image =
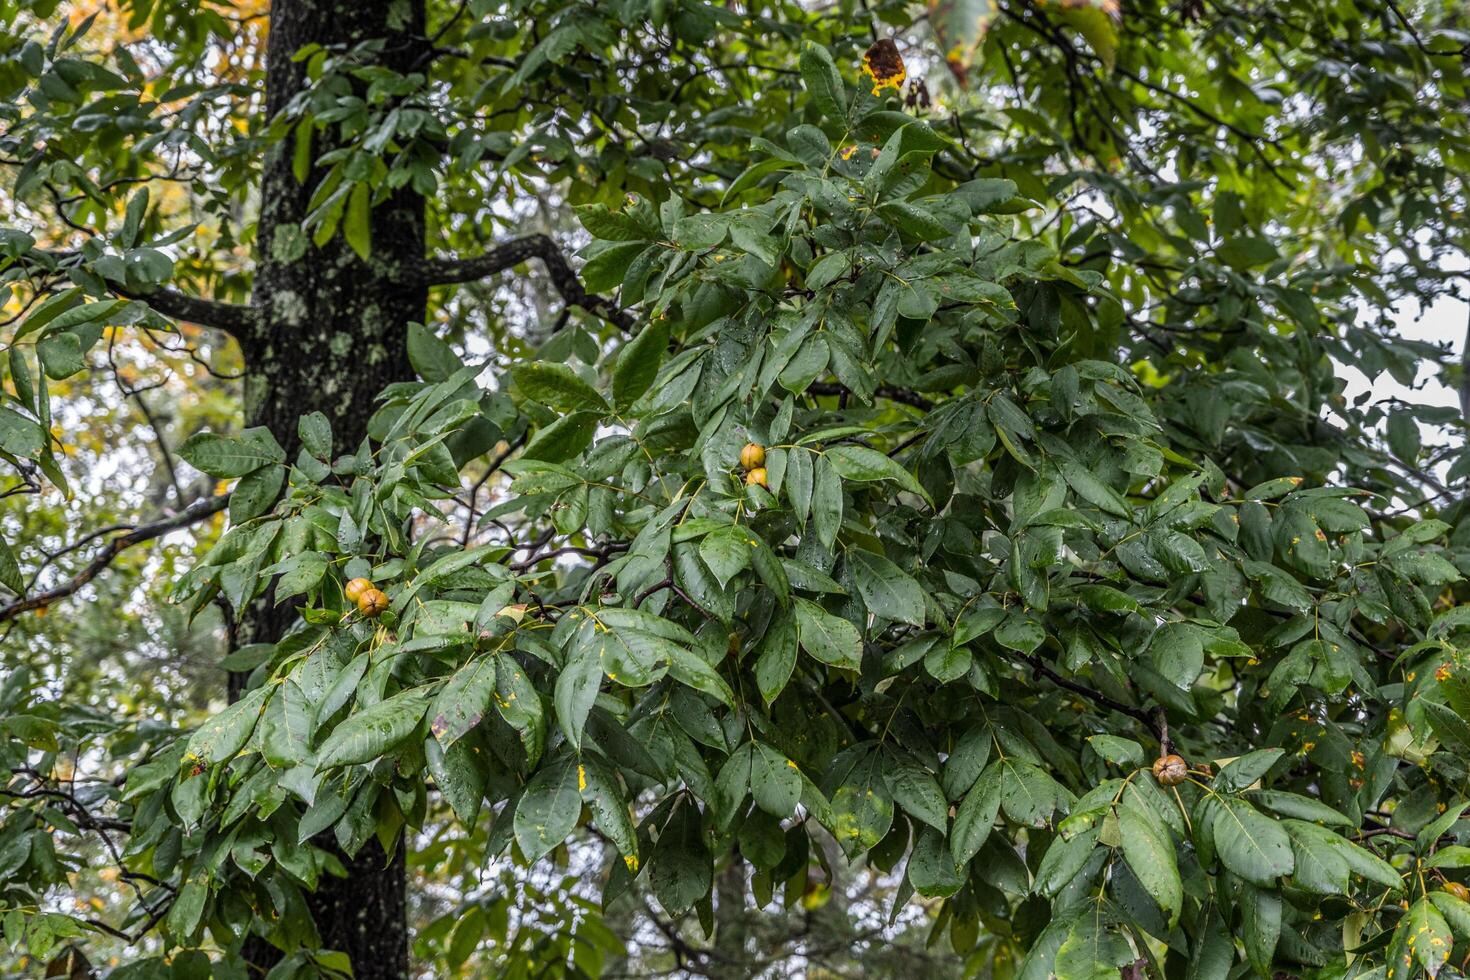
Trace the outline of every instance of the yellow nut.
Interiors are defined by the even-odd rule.
[[[756,467],[749,470],[746,475],[745,479],[746,485],[758,485],[764,488],[768,486],[767,481],[767,470],[763,467]]]
[[[751,471],[763,466],[765,459],[765,448],[759,444],[753,442],[745,445],[742,449],[740,455],[740,464],[746,471]]]
[[[344,589],[344,593],[349,602],[356,604],[364,593],[374,588],[373,584],[369,579],[363,578],[354,578],[347,583]]]

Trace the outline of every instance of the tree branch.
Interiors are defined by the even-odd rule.
[[[433,286],[473,281],[497,274],[534,258],[540,259],[545,266],[553,286],[566,304],[580,308],[608,320],[626,331],[631,331],[634,324],[633,316],[605,297],[589,294],[561,250],[549,236],[541,233],[511,240],[477,257],[464,259],[427,259],[409,270],[406,285]]]
[[[172,289],[162,288],[146,293],[135,292],[125,289],[114,282],[108,282],[109,288],[119,296],[144,302],[163,315],[227,332],[239,339],[245,336],[258,323],[259,311],[253,306],[220,302],[190,296]]]
[[[1088,699],[1101,706],[1133,718],[1148,726],[1156,720],[1148,711],[1123,703],[1101,692],[1063,676],[1054,670],[1039,657],[1028,654],[1017,654],[1038,673],[1050,680],[1058,686]],[[1167,739],[1167,729],[1163,734]]]
[[[928,412],[934,408],[934,403],[924,396],[909,390],[887,385],[880,385],[873,391],[876,397],[908,405]],[[845,395],[849,391],[844,385],[827,382],[815,382],[807,386],[806,392],[817,395]]]
[[[197,500],[178,514],[152,523],[141,525],[128,532],[110,540],[82,571],[59,586],[26,598],[22,598],[0,608],[0,624],[23,613],[43,607],[74,594],[103,570],[124,550],[135,545],[157,538],[175,530],[192,525],[224,509],[231,495],[225,494]]]

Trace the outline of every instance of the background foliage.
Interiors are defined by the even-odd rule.
[[[243,976],[242,943],[252,929],[284,954],[271,976],[341,975],[351,958],[320,946],[306,894],[372,839],[411,851],[415,958],[425,975],[861,975],[1176,976],[1438,974],[1470,953],[1467,675],[1458,592],[1466,563],[1460,414],[1416,401],[1415,385],[1462,381],[1446,350],[1395,335],[1394,305],[1454,292],[1465,244],[1467,26],[1452,5],[1377,2],[1217,4],[532,2],[430,5],[431,56],[397,72],[380,44],[293,51],[310,84],[273,118],[261,112],[267,10],[163,1],[92,12],[53,3],[0,3],[0,154],[5,186],[0,588],[6,676],[0,691],[0,906],[14,967],[130,976]],[[416,381],[392,384],[372,410],[368,442],[342,450],[325,415],[304,415],[292,438],[240,426],[238,325],[258,260],[307,261],[331,241],[434,290],[429,323],[402,326]],[[272,154],[288,154],[312,201],[306,218],[258,241],[260,171]],[[369,216],[405,186],[428,197],[428,257],[383,254]],[[300,609],[281,642],[239,645],[235,613],[262,602]],[[388,592],[390,611],[368,620],[342,597],[358,575]],[[1164,786],[1150,766],[1176,752],[1188,779]],[[1350,370],[1399,390],[1344,396]]]

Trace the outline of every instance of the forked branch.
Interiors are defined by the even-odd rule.
[[[633,316],[605,297],[588,293],[564,254],[548,235],[536,234],[511,240],[473,258],[425,260],[409,271],[407,284],[425,286],[445,285],[479,280],[499,273],[533,259],[540,259],[546,269],[553,287],[567,305],[578,307],[603,318],[629,332],[634,326]]]

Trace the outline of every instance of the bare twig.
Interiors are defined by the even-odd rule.
[[[80,573],[54,588],[0,607],[0,624],[23,613],[47,606],[78,591],[109,565],[124,549],[157,538],[175,530],[195,524],[223,510],[229,504],[229,493],[196,501],[177,515],[137,527],[109,541]]]

